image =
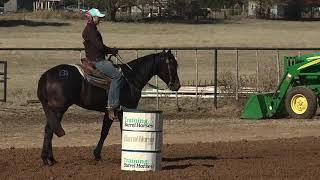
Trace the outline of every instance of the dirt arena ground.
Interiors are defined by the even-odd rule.
[[[196,118],[191,116],[187,118],[180,115],[172,116],[165,116],[164,127],[164,141],[162,165],[162,170],[158,172],[128,172],[120,170],[121,154],[119,123],[115,122],[112,127],[102,154],[103,158],[100,162],[93,159],[92,152],[99,138],[102,114],[73,108],[66,114],[63,124],[67,134],[62,138],[53,137],[54,155],[58,163],[52,167],[43,166],[40,157],[44,123],[43,114],[39,106],[27,107],[22,106],[17,108],[9,107],[3,107],[0,111],[0,134],[0,179],[291,179],[317,179],[320,175],[320,122],[318,117],[312,120],[271,120],[255,121],[241,120],[235,117],[226,117],[216,116]]]
[[[320,138],[310,137],[303,138],[250,141],[203,143],[165,145],[163,149],[163,157],[162,170],[158,172],[126,172],[120,170],[120,145],[111,145],[103,152],[104,160],[96,162],[91,155],[93,147],[61,147],[54,150],[59,163],[52,167],[43,167],[39,158],[40,149],[36,148],[26,149],[5,149],[0,151],[1,158],[0,163],[0,179],[63,179],[67,178],[76,179],[291,179],[318,179],[320,174],[320,147],[319,142]]]

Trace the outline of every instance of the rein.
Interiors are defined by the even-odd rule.
[[[133,70],[131,66],[127,63],[125,63],[124,64],[123,59],[119,54],[115,54],[117,55],[115,56],[118,61],[123,65],[127,66],[130,70],[132,72],[137,75]],[[152,88],[158,90],[166,90],[170,88],[166,87],[168,88],[159,88],[158,86],[151,84],[148,81],[147,85]],[[172,80],[170,68],[169,62],[166,61],[168,65],[169,75],[170,79],[169,84],[170,85],[172,84]],[[142,84],[142,83],[139,79],[138,81]],[[135,86],[134,83],[133,85]]]

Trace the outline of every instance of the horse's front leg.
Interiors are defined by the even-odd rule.
[[[102,126],[100,139],[94,151],[94,155],[96,160],[100,160],[101,158],[101,153],[104,142],[109,132],[111,126],[113,122],[113,121],[109,119],[107,112],[104,116],[103,124]]]
[[[50,129],[48,122],[45,127],[45,131],[43,145],[41,157],[43,161],[44,164],[47,165],[51,166],[55,164],[56,162],[56,161],[53,156],[52,146],[53,132],[51,128]]]
[[[118,111],[117,114],[120,124],[120,128],[121,134],[122,136],[122,131],[123,117],[123,111]]]

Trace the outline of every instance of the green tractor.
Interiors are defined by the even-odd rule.
[[[249,119],[277,118],[290,116],[291,118],[304,119],[309,119],[316,115],[318,104],[318,97],[320,97],[320,53],[314,53],[301,56],[288,56],[284,57],[284,73],[277,86],[275,91],[271,93],[252,95],[247,102],[243,111],[240,118]]]

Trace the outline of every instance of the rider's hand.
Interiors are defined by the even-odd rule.
[[[115,56],[118,54],[118,49],[116,48],[111,48],[110,51],[111,49],[111,53],[114,57]]]

